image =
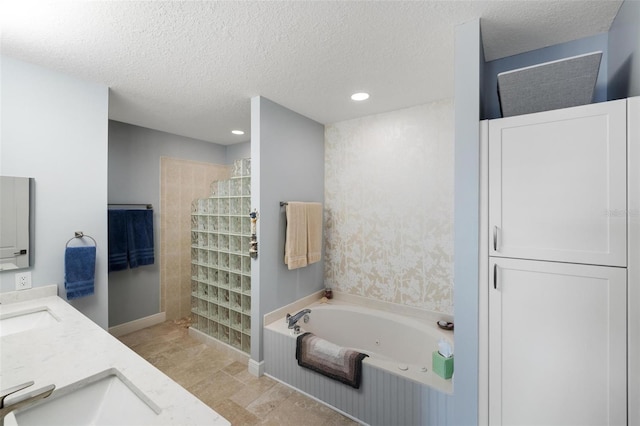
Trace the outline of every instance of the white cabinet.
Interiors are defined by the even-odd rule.
[[[481,322],[480,337],[486,339],[486,375],[481,374],[480,381],[486,392],[486,420],[493,425],[626,425],[635,422],[635,402],[627,406],[628,396],[638,395],[640,383],[628,371],[638,371],[637,351],[638,339],[630,334],[638,331],[638,277],[637,243],[631,243],[637,225],[633,218],[638,203],[637,190],[637,152],[640,142],[633,142],[634,126],[627,127],[627,121],[638,120],[627,107],[627,99],[489,121],[483,136],[483,148],[482,251],[486,262],[482,267],[480,312],[487,324]]]
[[[491,424],[502,425],[589,426],[626,425],[626,269],[622,268],[511,259],[491,258],[489,265],[491,291],[489,293],[489,320],[491,327],[489,336],[490,360],[489,414]]]
[[[494,256],[616,266],[626,266],[626,100],[616,101],[489,121],[489,224],[491,235],[489,239],[489,255]]]

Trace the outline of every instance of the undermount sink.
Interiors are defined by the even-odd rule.
[[[0,336],[4,336],[21,332],[37,328],[40,328],[55,324],[59,321],[48,309],[47,307],[36,308],[0,316]]]
[[[153,424],[161,410],[122,375],[118,370],[110,369],[95,376],[69,386],[65,389],[56,390],[51,396],[30,407],[25,408],[15,412],[16,421],[18,426],[42,425],[90,425],[94,426],[107,425],[111,426],[124,425],[140,425]]]

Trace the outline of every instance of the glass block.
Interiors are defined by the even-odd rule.
[[[191,215],[191,229],[193,230],[197,229],[198,225],[198,216],[194,215]]]
[[[225,307],[221,306],[219,306],[218,310],[219,314],[218,319],[219,317],[219,321],[221,324],[228,325],[229,323],[229,309]]]
[[[207,268],[201,265],[199,265],[198,268],[198,280],[203,282],[207,280],[208,275],[207,274]]]
[[[201,315],[206,315],[208,311],[207,301],[202,299],[198,299],[198,313]]]
[[[240,217],[231,217],[230,220],[230,233],[235,234],[241,234],[242,232],[242,218]]]
[[[239,252],[244,254],[249,253],[250,245],[250,237],[248,236],[242,236],[241,238],[240,236],[241,242],[241,249]]]
[[[230,308],[237,311],[240,311],[242,307],[241,304],[242,303],[241,294],[233,292],[230,292]]]
[[[218,252],[214,250],[211,250],[209,253],[209,257],[208,262],[209,266],[213,268],[217,268],[219,263],[218,262]],[[211,277],[212,279],[215,277]]]
[[[213,181],[210,185],[210,196],[213,197],[217,195],[218,185],[218,181]]]
[[[237,330],[241,330],[242,328],[242,315],[240,312],[230,311],[230,324],[231,328],[233,328]]]
[[[199,263],[202,264],[207,264],[208,262],[208,251],[203,249],[197,249],[197,258]]]
[[[218,291],[218,303],[222,306],[228,307],[229,305],[229,290],[221,288],[219,288]]]
[[[232,167],[232,176],[234,177],[238,177],[242,176],[242,160],[235,160]]]
[[[199,299],[195,297],[192,297],[191,300],[191,311],[194,312],[198,313],[198,301]]]
[[[191,318],[191,324],[194,328],[197,327],[198,320],[198,316],[196,312],[192,309]]]
[[[207,204],[205,199],[198,199],[198,206],[197,211],[199,214],[203,214],[207,212],[208,210],[208,204]]]
[[[191,280],[191,293],[194,297],[195,296],[198,294],[198,282],[194,280]]]
[[[219,335],[218,331],[219,327],[219,323],[217,321],[213,320],[209,323],[211,325],[210,326],[208,334],[212,337],[217,339]]]
[[[218,181],[218,195],[224,197],[229,195],[229,180],[220,180],[222,181]]]
[[[191,275],[192,279],[197,279],[198,277],[198,265],[194,264],[192,264],[191,267]]]
[[[252,210],[251,209],[251,198],[249,197],[243,197],[242,200],[241,215],[246,216],[248,221],[249,219],[248,217]],[[248,229],[246,233],[249,233]]]
[[[218,288],[214,286],[211,286],[209,290],[209,300],[215,303],[217,303],[218,295]]]
[[[246,353],[250,354],[251,343],[250,340],[250,335],[244,334],[243,333],[242,340],[242,345],[241,350]]]
[[[219,202],[219,210],[218,214],[221,215],[228,215],[230,211],[229,202],[229,198],[224,198],[226,199],[220,199]]]
[[[241,347],[242,339],[242,335],[240,331],[232,329],[231,331],[230,329],[230,339],[229,344],[234,347],[238,349],[242,348]]]
[[[241,184],[241,195],[245,196],[249,196],[251,193],[251,179],[248,177],[246,177],[242,179]]]
[[[208,219],[207,231],[212,232],[217,231],[218,229],[218,217],[216,216],[210,216],[206,219]]]
[[[242,214],[242,199],[238,197],[231,197],[229,200],[229,214],[232,215],[238,215]]]
[[[219,255],[218,267],[221,269],[229,269],[229,253],[224,252],[220,252]]]
[[[201,298],[204,297],[205,290],[204,290],[206,286],[206,283],[200,282],[198,284],[198,289],[197,296]]]
[[[218,316],[218,305],[214,303],[210,303],[208,304],[209,310],[208,315],[210,319],[212,319],[217,320]]]
[[[218,340],[219,340],[225,343],[229,343],[229,327],[224,325],[220,324],[218,328],[219,335],[218,336]]]
[[[208,321],[206,318],[200,315],[198,315],[198,330],[205,332],[207,331]]]
[[[198,232],[198,246],[200,247],[204,247],[207,245],[208,241],[209,240],[204,238],[206,238],[206,234],[202,232]]]
[[[209,198],[208,201],[208,213],[211,214],[217,214],[218,210],[218,200],[215,198]]]
[[[242,295],[241,302],[242,306],[241,307],[242,312],[247,315],[250,315],[251,311],[251,297],[248,295]]]
[[[218,235],[214,233],[210,234],[209,235],[209,243],[208,247],[213,250],[216,250],[218,247]]]
[[[198,211],[198,200],[196,199],[197,200],[193,200],[191,204],[191,213],[197,213]]]
[[[250,176],[251,174],[251,159],[249,158],[247,158],[242,160],[242,176]]]
[[[229,269],[232,271],[240,272],[242,269],[242,256],[235,254],[230,254],[229,257]]]
[[[251,329],[251,319],[249,315],[244,315],[243,313],[242,318],[242,330],[244,334],[250,335]]]
[[[229,249],[229,236],[227,235],[220,234],[218,240],[218,246],[219,250],[224,251],[228,251]]]
[[[241,253],[242,251],[242,246],[241,242],[242,240],[240,236],[236,235],[230,235],[229,238],[229,251],[233,253]],[[239,218],[234,218],[237,219]]]
[[[229,229],[229,218],[227,217],[219,217],[218,219],[218,223],[219,227],[218,228],[219,232],[224,233],[228,233]]]
[[[242,182],[240,178],[232,178],[230,181],[230,196],[232,197],[236,197],[240,195],[241,195],[242,186]]]
[[[248,256],[242,256],[242,272],[245,274],[250,274],[251,272],[251,258]]]
[[[249,276],[243,275],[242,278],[242,292],[245,294],[250,295],[251,293],[251,277]]]
[[[234,273],[229,273],[229,284],[230,290],[238,292],[241,292],[242,287],[241,286],[241,275]]]
[[[229,287],[229,272],[227,271],[220,270],[218,273],[218,282],[220,287],[223,288],[228,289]]]
[[[191,233],[191,243],[193,246],[197,246],[198,240],[198,234],[194,229]]]
[[[247,214],[246,218],[244,215],[241,219],[242,221],[242,234],[245,235],[251,235],[251,220],[247,212]]]

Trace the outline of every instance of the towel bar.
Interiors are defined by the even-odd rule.
[[[65,247],[68,247],[69,243],[73,240],[77,238],[82,238],[86,237],[92,240],[95,246],[97,247],[97,243],[95,239],[92,237],[88,235],[86,235],[81,231],[75,231],[74,235],[75,236],[70,239],[69,239],[65,245]]]

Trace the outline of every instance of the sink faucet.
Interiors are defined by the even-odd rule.
[[[286,319],[288,326],[289,329],[293,329],[296,325],[299,320],[304,316],[310,313],[312,311],[309,309],[304,309],[294,315],[287,314]]]
[[[52,384],[17,397],[10,405],[5,406],[5,398],[14,393],[30,387],[36,382],[31,381],[6,389],[0,391],[0,426],[4,426],[4,419],[6,415],[15,410],[32,404],[39,400],[50,396],[56,386]]]

